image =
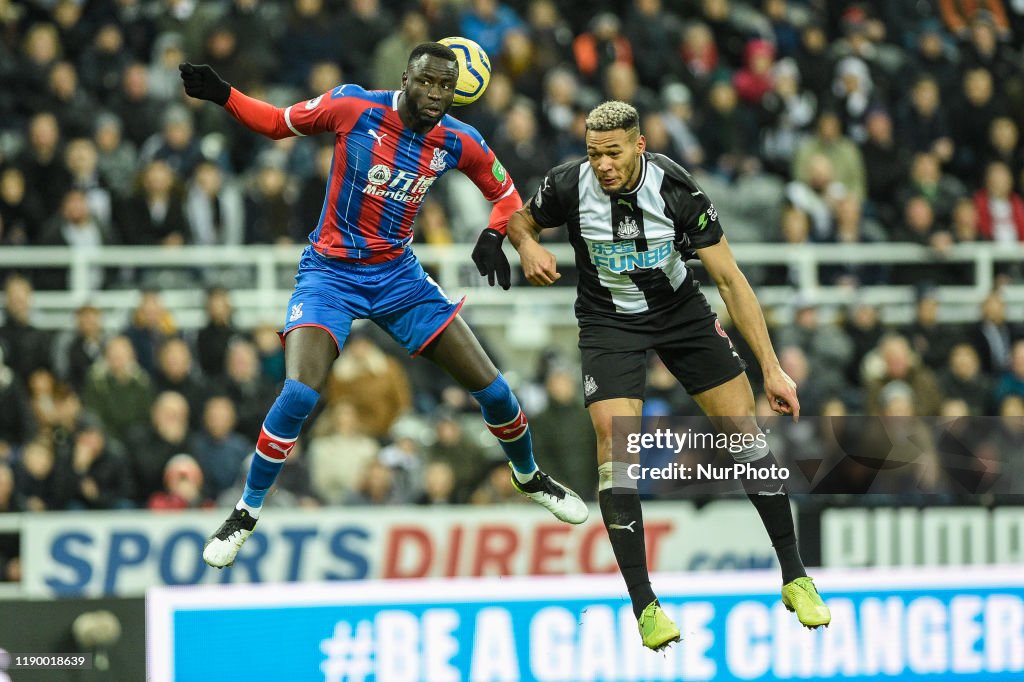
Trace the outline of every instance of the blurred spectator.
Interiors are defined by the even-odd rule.
[[[26,511],[26,500],[15,487],[14,471],[11,464],[0,458],[0,513],[8,513]],[[10,580],[5,575],[6,562],[10,560],[11,556],[4,552],[0,552],[0,580]]]
[[[939,318],[940,306],[938,292],[934,287],[926,285],[918,289],[914,320],[903,332],[913,350],[922,360],[926,366],[937,369],[945,366],[955,345],[966,340],[961,330],[951,325],[941,323]]]
[[[420,12],[410,11],[404,14],[398,28],[378,43],[373,53],[373,71],[368,82],[371,87],[383,89],[396,89],[401,87],[401,74],[405,72],[409,55],[414,47],[420,43],[430,40],[429,28],[425,18]]]
[[[103,359],[91,367],[83,394],[83,404],[101,420],[108,434],[122,442],[134,424],[140,423],[147,418],[153,398],[152,384],[147,374],[138,364],[131,341],[126,336],[116,336],[107,341]]]
[[[820,415],[822,406],[829,393],[824,392],[819,383],[812,378],[810,371],[810,363],[803,350],[795,346],[780,348],[779,355],[780,366],[793,380],[796,384],[799,396],[801,411],[801,415],[814,416]]]
[[[835,112],[826,110],[819,115],[815,133],[798,147],[792,169],[793,178],[807,183],[810,173],[810,161],[816,155],[823,155],[830,161],[833,173],[833,179],[855,195],[858,199],[863,200],[866,193],[866,183],[864,163],[859,149],[849,138],[843,135],[840,119]]]
[[[4,346],[6,362],[20,382],[26,382],[32,371],[49,367],[51,339],[49,333],[33,325],[33,306],[34,290],[29,280],[20,275],[9,275],[4,284],[4,320],[0,328],[0,346]]]
[[[759,115],[762,129],[760,151],[769,171],[781,175],[787,175],[798,146],[805,136],[805,132],[813,121],[817,111],[817,99],[811,92],[801,88],[800,75],[796,62],[789,57],[774,63],[771,76],[771,88],[760,101]]]
[[[1000,292],[997,289],[984,298],[981,309],[981,318],[972,331],[972,342],[978,353],[983,369],[989,376],[995,376],[1009,369],[1011,344],[1024,337],[1024,331],[1018,325],[1009,323],[1006,314],[1006,304]]]
[[[34,191],[28,193],[25,172],[19,167],[14,165],[0,166],[0,241],[3,245],[20,246],[39,242],[45,219],[45,209]]]
[[[1013,190],[1013,178],[1007,165],[999,161],[989,163],[985,173],[983,187],[974,194],[974,202],[978,217],[978,231],[982,238],[1004,244],[1013,244],[1024,243],[1024,199]]]
[[[193,457],[183,452],[172,457],[167,463],[163,473],[163,489],[150,495],[146,506],[150,509],[158,511],[168,511],[190,509],[208,509],[214,506],[213,500],[203,496],[203,473],[199,465]]]
[[[529,4],[527,18],[536,53],[536,59],[541,68],[546,72],[572,61],[572,44],[574,36],[572,29],[560,13],[557,4],[551,0],[532,0]]]
[[[832,58],[828,54],[829,41],[823,27],[815,23],[809,23],[803,29],[801,35],[801,44],[797,59],[802,80],[810,91],[820,98],[827,94],[831,84],[834,71]]]
[[[605,98],[611,100],[625,101],[634,105],[642,116],[657,109],[659,105],[657,98],[652,92],[640,86],[635,70],[630,63],[616,62],[608,65],[605,71],[602,81]]]
[[[122,132],[125,139],[129,141],[138,149],[152,135],[157,131],[164,115],[163,104],[149,93],[149,75],[146,66],[141,63],[132,63],[124,69],[119,93],[111,99],[109,106],[122,122]]]
[[[124,37],[121,26],[112,21],[100,24],[93,35],[91,44],[85,49],[81,58],[77,63],[83,84],[98,97],[99,102],[108,106],[121,86],[123,72],[132,61],[131,54],[124,49]]]
[[[975,416],[991,414],[993,402],[993,392],[991,380],[981,372],[981,364],[976,350],[968,343],[957,343],[950,351],[946,368],[940,376],[940,384],[945,395],[957,397],[967,405],[970,414]]]
[[[833,216],[832,240],[839,244],[865,244],[882,242],[886,240],[884,229],[874,220],[863,215],[862,203],[851,194],[837,200],[834,205]],[[882,285],[886,283],[888,267],[876,263],[853,260],[843,263],[822,267],[820,276],[823,283],[851,287]]]
[[[601,82],[608,66],[617,62],[623,62],[629,64],[633,62],[632,48],[628,38],[621,33],[621,21],[612,13],[605,12],[596,15],[590,23],[588,31],[578,34],[573,43],[573,52],[577,71],[586,82],[595,85]]]
[[[988,157],[989,161],[1000,161],[1006,164],[1009,168],[1013,177],[1019,177],[1024,170],[1024,145],[1020,145],[1020,132],[1018,124],[1011,118],[1006,116],[993,119],[989,131],[989,152]],[[1024,185],[1020,188],[1024,191]]]
[[[904,205],[902,224],[895,228],[891,236],[892,241],[907,242],[928,246],[933,244],[937,234],[943,233],[949,235],[937,225],[934,209],[925,197],[916,195],[910,197]]]
[[[516,102],[508,111],[496,136],[491,143],[495,155],[507,169],[525,196],[532,196],[544,176],[554,163],[548,152],[549,147],[537,133],[537,122],[532,104],[527,99]]]
[[[256,326],[251,335],[259,355],[260,369],[263,376],[274,385],[278,385],[285,380],[285,362],[284,351],[280,337],[277,332],[278,327],[267,322]]]
[[[814,380],[824,395],[839,394],[845,386],[846,382],[843,370],[853,353],[853,345],[840,326],[831,321],[820,320],[818,307],[807,300],[798,297],[794,304],[794,315],[793,322],[777,330],[774,340],[776,346],[781,347],[794,346],[800,348],[808,358]]]
[[[475,505],[498,505],[527,502],[527,498],[519,493],[512,484],[510,470],[505,460],[493,460],[486,463],[485,474],[483,478],[470,494],[468,502]]]
[[[1024,399],[1024,340],[1018,340],[1012,345],[1008,371],[1002,374],[995,386],[994,397],[995,404],[1001,405],[1007,397],[1012,396]]]
[[[921,75],[925,75],[937,82],[942,98],[948,98],[954,95],[954,91],[957,86],[957,64],[955,58],[956,52],[947,42],[940,22],[933,18],[920,23],[915,46],[917,50],[911,54],[903,81],[911,82]]]
[[[867,116],[871,109],[883,106],[884,102],[874,84],[867,64],[861,58],[849,56],[842,59],[837,63],[835,80],[832,85],[832,93],[847,134],[855,143],[862,144],[867,139],[866,122]]]
[[[767,93],[772,89],[773,83],[772,69],[774,65],[775,49],[771,42],[761,39],[747,41],[743,66],[733,77],[733,82],[740,100],[746,105],[759,105]]]
[[[280,80],[284,83],[300,88],[305,81],[313,64],[322,61],[337,61],[342,51],[337,37],[342,33],[336,19],[324,5],[323,0],[293,0],[292,9],[284,30],[278,40],[278,51],[281,62]]]
[[[325,145],[317,148],[314,156],[313,172],[303,179],[299,191],[298,197],[292,207],[294,214],[292,218],[297,228],[311,231],[318,225],[324,202],[327,185],[334,158],[334,145]]]
[[[214,163],[207,161],[201,161],[195,170],[185,198],[185,215],[191,231],[189,241],[194,244],[207,246],[220,245],[239,245],[243,243],[245,218],[241,191],[230,177],[226,177],[224,171]]]
[[[987,148],[989,131],[994,120],[1006,115],[1005,103],[995,92],[992,73],[983,68],[975,68],[964,71],[962,94],[951,114],[952,129],[957,142],[954,166],[959,177],[966,182],[974,182],[984,171],[984,161]]]
[[[816,154],[808,158],[806,174],[803,178],[792,181],[785,186],[785,198],[790,205],[804,214],[810,219],[810,237],[812,241],[826,241],[832,238],[833,232],[832,208],[837,200],[845,196],[848,191],[846,187],[834,179],[833,163],[824,154]]]
[[[904,145],[914,152],[933,152],[944,164],[952,159],[956,148],[953,141],[953,130],[946,109],[942,105],[942,99],[937,80],[930,76],[920,76],[911,89],[909,101],[904,102],[897,121],[897,133]]]
[[[129,467],[134,484],[135,500],[140,506],[145,505],[150,498],[161,490],[166,466],[175,454],[189,452],[191,439],[189,403],[180,393],[166,391],[159,394],[153,403],[148,420],[133,426],[126,440]]]
[[[696,131],[691,91],[683,83],[673,83],[666,85],[662,92],[662,100],[664,104],[661,114],[674,148],[671,157],[691,170],[703,165],[705,158],[703,147]]]
[[[750,155],[756,147],[752,144],[756,138],[756,121],[749,109],[740,106],[735,89],[727,79],[721,79],[711,85],[708,97],[708,106],[698,132],[707,156],[706,167],[731,180],[756,168],[756,159]]]
[[[160,35],[170,32],[181,34],[183,41],[183,48],[186,54],[192,55],[199,54],[203,38],[223,11],[223,3],[213,3],[195,2],[191,0],[164,0],[164,9],[156,15],[155,28]],[[148,47],[152,45],[152,38],[146,46],[148,58]]]
[[[141,294],[140,300],[132,315],[130,322],[123,333],[131,342],[138,362],[145,371],[151,375],[156,371],[158,351],[168,339],[173,338],[177,333],[176,323],[172,313],[165,306],[157,290],[144,290]]]
[[[167,108],[163,117],[162,129],[147,138],[140,148],[139,155],[139,163],[145,165],[155,161],[164,161],[174,173],[178,181],[191,176],[197,165],[203,161],[203,155],[199,142],[196,138],[192,116],[188,109],[178,103]]]
[[[198,363],[203,374],[210,379],[218,378],[224,373],[227,350],[231,340],[240,334],[233,322],[233,310],[229,290],[217,286],[207,291],[205,306],[207,317],[207,324],[198,331],[196,343]]]
[[[371,461],[361,472],[360,480],[355,492],[346,498],[346,504],[372,506],[408,503],[410,500],[403,497],[402,492],[396,483],[394,472],[388,467],[377,461]]]
[[[159,100],[167,102],[179,99],[179,95],[182,87],[178,65],[189,59],[183,49],[183,41],[180,35],[173,33],[166,33],[157,37],[154,43],[148,72],[149,90],[152,96]]]
[[[761,7],[763,13],[770,24],[773,41],[780,57],[794,58],[798,53],[800,48],[800,31],[795,8],[799,6],[798,2],[790,4],[787,0],[763,0]]]
[[[535,101],[539,100],[542,94],[542,86],[544,79],[544,73],[536,58],[536,53],[529,33],[523,28],[518,28],[508,32],[505,36],[503,46],[497,61],[493,66],[507,75],[512,81],[518,93]]]
[[[63,510],[69,500],[64,477],[57,471],[55,454],[51,444],[44,440],[38,439],[30,442],[24,447],[15,472],[15,487],[24,498],[24,506],[27,511],[40,512],[50,510]]]
[[[938,0],[943,21],[949,31],[962,38],[968,37],[971,25],[979,16],[983,15],[991,21],[1004,39],[1009,35],[1009,22],[1001,0]]]
[[[423,204],[414,226],[414,242],[435,245],[451,245],[454,240],[449,222],[443,206],[440,202],[428,198]]]
[[[256,348],[249,340],[235,339],[229,344],[226,357],[224,375],[217,383],[217,392],[229,397],[237,407],[237,431],[247,435],[259,433],[265,416],[278,395],[274,385],[263,376]]]
[[[698,21],[688,22],[681,32],[679,76],[702,103],[706,97],[714,77],[724,69],[720,69],[718,48],[715,43],[713,34],[706,24]]]
[[[47,246],[67,246],[79,252],[97,254],[103,246],[115,243],[109,225],[98,218],[91,210],[86,193],[82,189],[72,188],[65,193],[60,205],[60,211],[46,224],[38,245]],[[66,269],[49,268],[37,271],[35,278],[41,289],[70,289],[70,272]],[[104,275],[102,267],[95,266],[88,269],[87,285],[93,290],[101,289],[104,284]]]
[[[101,225],[110,228],[112,216],[112,194],[105,180],[99,172],[97,147],[88,136],[70,140],[65,149],[65,162],[70,178],[70,186],[85,193],[90,212]],[[92,124],[90,119],[90,133]]]
[[[522,26],[522,22],[513,9],[498,0],[470,0],[467,7],[463,10],[460,21],[461,35],[476,42],[489,55],[498,56],[509,33]]]
[[[25,32],[21,48],[21,56],[16,75],[16,89],[23,95],[17,105],[22,114],[29,114],[37,112],[42,108],[45,98],[47,75],[52,67],[63,55],[58,31],[52,23],[39,22],[31,25]]]
[[[181,338],[172,337],[164,340],[158,349],[156,367],[152,374],[155,392],[162,394],[172,392],[184,397],[187,403],[191,426],[195,428],[199,426],[202,407],[209,390],[209,386],[198,372],[194,371],[192,352],[188,344]]]
[[[123,453],[117,445],[109,442],[100,423],[93,420],[85,420],[75,434],[68,461],[60,463],[68,476],[68,509],[104,509],[131,508],[132,502],[131,476],[126,475],[126,462]]]
[[[200,61],[210,65],[227,81],[243,91],[251,91],[263,84],[272,65],[268,58],[253,58],[254,54],[259,54],[263,57],[270,57],[265,53],[255,53],[244,51],[243,44],[248,37],[238,33],[236,28],[225,22],[218,22],[205,35]]]
[[[424,472],[423,489],[420,495],[414,500],[417,505],[445,505],[455,503],[455,474],[450,465],[444,462],[436,461],[427,465]]]
[[[880,218],[886,223],[892,223],[896,216],[896,192],[908,174],[909,164],[909,151],[901,144],[897,144],[893,132],[892,119],[886,111],[881,109],[875,109],[868,113],[865,123],[867,139],[861,146],[867,182],[867,198],[874,204]]]
[[[385,353],[367,336],[361,333],[356,333],[349,336],[343,351],[334,364],[324,392],[329,403],[346,402],[354,407],[359,424],[368,435],[378,438],[385,436],[399,417],[411,407],[411,392],[408,377],[402,365],[394,358]]]
[[[919,152],[914,155],[910,172],[910,176],[897,193],[897,201],[902,205],[915,196],[924,198],[932,208],[937,221],[947,223],[951,220],[954,207],[959,200],[967,194],[966,188],[956,177],[942,173],[939,159],[934,153]]]
[[[315,436],[310,443],[309,452],[310,479],[313,491],[324,504],[334,505],[344,503],[357,493],[367,470],[376,460],[380,447],[379,442],[367,433],[354,406],[347,402],[336,402],[324,411],[314,426]]]
[[[465,501],[473,485],[481,474],[487,460],[485,450],[467,435],[458,419],[453,413],[445,411],[434,416],[434,442],[427,448],[426,457],[427,462],[443,462],[449,465],[456,474],[456,498],[461,502]]]
[[[866,409],[868,414],[883,414],[886,402],[883,392],[891,382],[900,382],[908,387],[911,395],[910,407],[911,413],[920,416],[938,415],[942,394],[934,374],[911,349],[906,337],[898,334],[888,334],[882,338],[875,350],[866,356],[862,369],[862,377],[865,387],[867,400]]]
[[[730,68],[737,69],[743,65],[748,36],[735,20],[734,8],[729,0],[702,0],[700,13],[702,19],[711,29],[715,44]]]
[[[122,124],[119,118],[113,114],[108,113],[97,116],[94,137],[98,157],[97,166],[100,176],[113,192],[116,199],[121,200],[128,196],[132,190],[137,162],[137,152],[135,146],[129,141],[122,139]]]
[[[0,345],[0,403],[5,407],[0,412],[0,463],[10,460],[14,451],[29,440],[35,433],[35,421],[30,408],[27,395],[20,381],[18,381],[13,371],[5,363],[3,349]]]
[[[182,196],[175,173],[166,161],[152,160],[142,168],[137,189],[118,208],[116,214],[120,238],[123,243],[131,245],[147,245],[176,246],[184,244],[190,231],[183,208]]]
[[[62,158],[61,133],[57,118],[51,112],[41,112],[32,117],[28,127],[28,145],[14,162],[23,170],[26,184],[45,211],[59,205],[70,180]],[[30,235],[28,242],[32,243],[34,235]]]
[[[639,81],[643,87],[654,90],[659,89],[665,84],[665,80],[676,70],[675,50],[681,25],[677,16],[665,11],[661,0],[635,0],[627,14],[624,34],[631,44],[640,47],[634,54],[634,63]]]
[[[596,451],[596,438],[588,414],[582,407],[578,375],[562,368],[557,368],[549,372],[546,378],[547,407],[530,418],[534,450],[545,463],[545,472],[557,480],[564,483],[588,500],[596,499],[597,481],[597,466],[593,456]]]
[[[226,489],[231,486],[242,476],[241,469],[242,462],[252,453],[253,443],[236,431],[236,411],[233,402],[225,396],[213,396],[205,402],[203,417],[203,427],[192,439],[191,453],[199,463],[204,473],[204,490],[207,497],[216,498]]]
[[[1009,33],[1002,30],[993,20],[993,16],[987,13],[979,13],[971,23],[967,40],[962,49],[962,61],[965,69],[982,68],[988,70],[1006,91],[1018,91],[1021,85],[1020,56],[1006,39]],[[1017,36],[1016,47],[1020,48],[1020,36]]]
[[[881,322],[879,311],[877,307],[863,303],[855,303],[846,313],[842,325],[842,329],[851,342],[853,350],[845,369],[845,376],[849,384],[853,386],[859,385],[860,379],[860,370],[863,359],[869,352],[875,348],[885,332]]]
[[[80,85],[76,68],[72,63],[62,61],[54,64],[49,73],[47,83],[47,108],[55,113],[62,131],[68,138],[86,136],[91,133],[97,110],[96,102]]]
[[[284,11],[283,3],[269,3],[256,0],[233,0],[219,20],[222,24],[231,26],[237,35],[242,38],[240,47],[240,61],[257,65],[258,71],[267,75],[274,74],[278,67],[278,54],[274,47],[277,34],[283,29],[281,18]]]
[[[288,177],[284,170],[282,160],[272,155],[267,155],[259,162],[254,174],[251,178],[245,196],[244,213],[247,217],[245,243],[270,244],[288,244],[302,242],[313,225],[298,225],[293,218],[292,199],[288,190]]]

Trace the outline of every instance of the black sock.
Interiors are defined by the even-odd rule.
[[[744,482],[744,487],[750,500],[756,509],[769,536],[781,567],[783,585],[806,574],[799,552],[789,497],[784,491],[784,487],[776,480],[757,480],[753,477],[748,477]],[[769,452],[767,456],[750,463],[753,466],[767,468],[778,463],[773,454]]]
[[[625,581],[630,597],[634,614],[638,618],[644,609],[656,598],[651,586],[647,566],[643,520],[640,499],[636,491],[619,488],[599,491],[599,499],[602,515],[619,569]]]

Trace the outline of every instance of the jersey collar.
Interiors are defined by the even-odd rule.
[[[641,168],[641,172],[636,185],[633,189],[625,192],[618,193],[616,196],[627,196],[636,194],[643,185],[645,180],[647,169],[647,162],[646,153],[642,153],[640,158]]]

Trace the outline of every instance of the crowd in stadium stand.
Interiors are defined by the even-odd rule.
[[[639,107],[649,150],[667,154],[694,171],[719,206],[730,240],[771,244],[913,242],[941,252],[960,242],[1024,243],[1024,53],[1024,0],[636,0],[632,2],[380,0],[0,0],[0,245],[67,245],[86,250],[114,244],[154,246],[301,243],[319,215],[333,140],[329,136],[272,143],[249,132],[218,108],[183,96],[177,63],[206,63],[246,93],[286,105],[350,81],[378,88],[398,88],[409,50],[422,41],[460,34],[478,42],[491,56],[495,74],[481,103],[453,112],[481,130],[526,197],[550,166],[582,154],[585,112],[604,99],[623,99]],[[237,329],[228,290],[208,293],[208,324],[196,333],[181,333],[157,291],[147,291],[127,328],[112,336],[96,307],[83,306],[62,334],[33,327],[32,290],[65,288],[64,276],[50,272],[6,273],[0,354],[0,509],[186,508],[233,502],[261,420],[283,377],[283,359],[275,328]],[[793,324],[772,330],[784,369],[797,381],[805,413],[1024,415],[1024,330],[1009,321],[998,289],[981,306],[976,324],[940,326],[934,284],[960,282],[961,269],[931,265],[923,272],[852,263],[822,270],[824,285],[917,284],[919,292],[915,321],[905,329],[886,328],[871,305],[854,305],[834,321],[796,299]],[[356,334],[337,363],[323,404],[269,504],[487,503],[516,500],[498,450],[461,418],[476,411],[468,396],[426,363],[410,364],[369,334]],[[593,490],[592,435],[572,359],[551,353],[519,387],[546,470],[581,491]],[[432,195],[417,224],[417,242],[436,244],[472,241],[481,225],[460,226],[459,207]],[[651,365],[648,411],[691,414],[694,406],[662,366]],[[791,272],[768,267],[756,283],[792,284]],[[139,286],[96,271],[95,286]],[[1011,266],[1001,281],[1020,279]]]

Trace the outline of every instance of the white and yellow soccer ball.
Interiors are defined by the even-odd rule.
[[[459,106],[471,104],[481,97],[488,85],[491,74],[491,67],[489,58],[485,51],[475,42],[463,37],[448,37],[437,41],[451,48],[457,57],[459,68],[459,78],[456,86],[453,104]]]

